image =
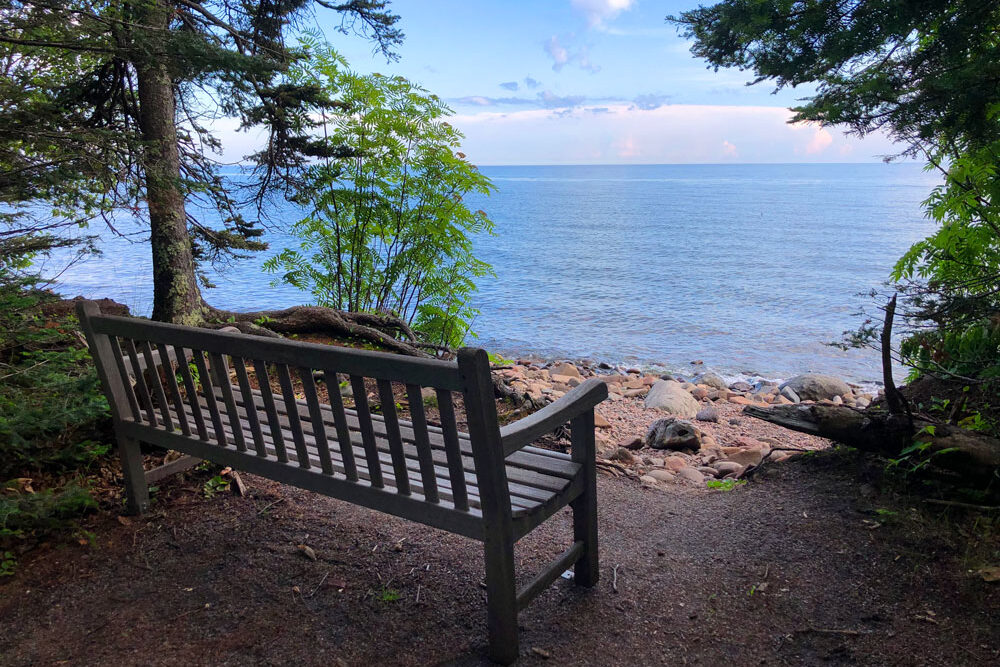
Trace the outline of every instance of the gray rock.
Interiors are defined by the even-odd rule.
[[[729,389],[733,391],[747,393],[745,392],[750,392],[753,388],[749,383],[741,381],[733,383],[727,387],[723,387]]]
[[[803,400],[816,400],[831,399],[835,396],[840,396],[851,391],[849,386],[842,380],[832,376],[811,373],[795,376],[781,385],[781,389],[790,388]]]
[[[694,483],[700,485],[704,484],[704,475],[696,469],[690,467],[686,467],[677,472],[677,477]]]
[[[650,389],[644,400],[645,409],[655,409],[663,411],[681,418],[689,419],[695,417],[700,407],[698,401],[687,392],[680,383],[666,380],[659,380]]]
[[[802,400],[797,393],[790,387],[786,386],[782,386],[780,390],[780,395],[793,402],[794,403],[798,403]]]
[[[549,370],[551,375],[558,375],[582,378],[581,374],[574,364],[567,363],[563,363]]]
[[[718,476],[718,472],[715,468],[707,466],[697,466],[696,469],[700,472],[706,477],[714,477]]]
[[[718,476],[723,477],[730,474],[740,474],[743,470],[743,466],[735,461],[717,461],[712,464],[712,466],[717,472]]]
[[[689,421],[670,417],[657,420],[650,425],[645,440],[647,446],[654,449],[660,449],[698,451],[701,447],[703,433]]]
[[[719,420],[719,414],[715,407],[708,405],[697,412],[695,418],[700,421],[717,423]]]
[[[675,476],[672,472],[662,469],[657,469],[651,471],[647,473],[648,476],[658,481],[665,482],[669,482],[674,480]]]
[[[699,375],[694,381],[695,384],[701,384],[706,385],[715,389],[728,389],[728,386],[722,378],[715,374],[710,372]]]

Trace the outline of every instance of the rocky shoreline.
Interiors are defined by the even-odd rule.
[[[647,373],[638,368],[616,369],[608,365],[522,359],[510,365],[496,367],[493,372],[522,404],[524,411],[537,409],[555,400],[591,376],[606,382],[610,396],[596,410],[597,446],[600,469],[607,474],[631,477],[650,487],[724,488],[745,478],[766,463],[776,463],[803,452],[830,447],[828,440],[787,430],[741,414],[745,405],[761,406],[816,403],[864,408],[878,397],[832,376],[805,373],[782,382],[761,379],[753,384],[741,381],[729,383],[715,373],[701,373],[690,378]]]

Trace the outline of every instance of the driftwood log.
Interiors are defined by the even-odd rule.
[[[891,457],[899,457],[902,451],[917,441],[930,443],[922,455],[932,455],[934,465],[957,472],[971,479],[984,480],[995,477],[1000,469],[1000,440],[950,425],[934,423],[915,418],[911,421],[907,415],[895,415],[879,410],[864,411],[842,406],[813,404],[809,405],[786,405],[767,408],[745,406],[744,414],[797,431],[828,438],[854,448]]]

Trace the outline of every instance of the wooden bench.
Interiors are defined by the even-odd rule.
[[[490,658],[506,665],[518,657],[517,613],[572,565],[575,583],[591,588],[599,577],[595,466],[594,407],[608,396],[605,383],[590,379],[540,411],[504,428],[499,428],[488,359],[483,349],[461,349],[456,363],[214,331],[102,314],[94,302],[80,302],[77,311],[113,415],[125,479],[128,510],[138,513],[147,509],[149,481],[180,467],[175,464],[144,472],[139,442],[149,443],[476,539],[484,543]],[[568,504],[573,510],[573,543],[560,557],[519,591],[515,585],[514,546],[518,540]],[[534,447],[532,441],[568,422],[571,430],[571,455]],[[422,391],[425,387],[435,390],[440,427],[427,422]],[[338,383],[346,376],[353,391],[354,409],[345,408]],[[411,420],[398,417],[394,387],[405,393]],[[469,432],[458,430],[454,395],[461,395]],[[320,402],[315,378],[321,371],[328,387],[329,404]],[[366,378],[378,395],[379,415],[369,405]]]

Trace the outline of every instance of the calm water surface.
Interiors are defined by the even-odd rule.
[[[499,190],[488,199],[477,197],[469,204],[487,210],[496,224],[496,236],[477,238],[477,252],[494,266],[496,277],[482,280],[476,302],[482,313],[474,324],[480,346],[509,355],[584,358],[689,370],[694,359],[729,376],[750,373],[779,378],[807,370],[832,373],[860,382],[880,376],[874,352],[841,352],[824,344],[860,323],[854,314],[865,299],[857,295],[883,282],[896,258],[912,243],[932,230],[919,205],[937,181],[913,164],[846,164],[842,165],[719,165],[483,167]],[[107,237],[104,257],[73,267],[62,276],[62,294],[115,298],[142,315],[152,310],[149,245]],[[270,233],[271,251],[211,273],[217,288],[205,294],[218,307],[239,310],[281,307],[306,302],[309,297],[288,286],[273,287],[258,267],[266,257],[296,242],[279,232]]]

